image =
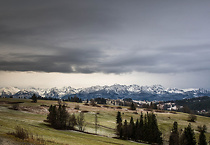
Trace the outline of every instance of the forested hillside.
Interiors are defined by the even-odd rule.
[[[189,99],[177,100],[175,101],[176,105],[187,107],[191,110],[195,112],[199,111],[200,112],[209,112],[210,110],[210,97],[206,96],[202,97],[198,97]]]

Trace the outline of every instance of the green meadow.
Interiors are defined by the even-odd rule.
[[[142,109],[138,108],[137,111],[132,111],[123,106],[122,109],[119,109],[115,106],[104,106],[102,105],[98,107],[87,106],[82,103],[78,103],[66,102],[68,112],[73,113],[77,116],[81,111],[85,113],[85,133],[80,132],[76,131],[66,130],[57,130],[50,127],[48,123],[43,121],[47,119],[48,109],[51,104],[57,104],[57,101],[45,100],[40,100],[36,103],[32,103],[30,99],[24,99],[0,98],[0,140],[5,139],[13,141],[17,143],[22,143],[45,144],[53,144],[66,145],[71,144],[80,145],[89,144],[94,145],[103,144],[101,145],[110,144],[140,144],[140,143],[129,141],[124,140],[116,139],[115,131],[116,125],[116,115],[119,110],[122,114],[122,119],[125,120],[125,119],[129,121],[131,116],[132,116],[136,122],[136,119],[140,117],[140,112],[147,113]],[[159,113],[155,112],[160,129],[163,134],[164,143],[167,144],[172,126],[174,121],[177,121],[180,130],[185,128],[190,123],[186,120],[188,119],[188,114],[177,112],[166,112],[168,111]],[[197,121],[191,124],[195,132],[198,141],[199,132],[197,130],[197,125],[206,125],[208,129],[206,135],[208,141],[210,137],[210,118],[201,116],[197,116]],[[15,137],[11,134],[17,126],[21,127],[28,130],[33,135],[33,139],[22,140]],[[97,136],[95,133],[95,114],[97,114],[98,121]],[[19,110],[12,109],[17,102],[19,102]],[[74,109],[76,105],[79,105],[79,109]]]

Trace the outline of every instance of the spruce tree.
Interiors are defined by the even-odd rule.
[[[173,123],[173,127],[170,135],[169,141],[169,145],[179,145],[179,138],[178,127],[178,123],[176,121]]]
[[[49,112],[49,114],[47,116],[47,121],[51,123],[52,117],[52,110],[53,106],[51,105],[48,110]]]
[[[144,126],[143,113],[141,112],[140,120],[138,130],[138,135],[139,135],[138,139],[143,140],[144,140]]]
[[[135,127],[133,117],[131,117],[129,127],[129,132],[127,133],[129,133],[128,137],[132,139],[133,140],[134,140],[135,134]]]
[[[148,141],[150,143],[158,143],[160,145],[163,143],[161,135],[162,135],[162,134],[158,128],[157,120],[155,114],[152,113],[148,114],[147,112],[147,129],[146,127],[147,136],[146,141]]]
[[[124,121],[123,130],[123,138],[127,140],[128,138],[128,125],[127,120]]]
[[[61,117],[61,104],[59,104],[57,115],[57,128],[60,129],[61,129],[61,120],[62,122]]]
[[[37,103],[37,97],[34,93],[32,97],[32,102]]]
[[[119,136],[122,140],[123,137],[123,127],[120,127],[120,131]]]
[[[67,120],[69,115],[66,109],[66,106],[64,105],[61,106],[60,115],[60,126],[61,124],[60,129],[65,129],[67,124]]]
[[[122,121],[121,112],[118,111],[117,113],[116,122],[117,126],[116,133],[121,139],[122,137],[122,130],[123,132],[122,125]]]
[[[160,145],[164,142],[163,141],[161,136],[162,134],[158,127],[157,120],[155,114],[152,113],[151,116],[152,123],[151,121],[152,127],[151,128],[153,136],[152,141],[152,142],[157,143]]]
[[[149,133],[149,127],[148,129],[149,125],[148,127],[148,121],[147,117],[148,115],[148,111],[146,115],[145,113],[143,124],[144,122],[143,127],[143,133],[142,140],[144,141],[148,141],[148,138],[150,134]],[[140,119],[140,123],[141,125],[141,121]]]
[[[196,141],[194,131],[191,127],[191,124],[189,123],[188,127],[185,128],[183,133],[182,134],[181,138],[180,139],[180,145],[196,145]]]
[[[121,111],[120,113],[118,110],[117,114],[116,121],[117,124],[122,123]]]
[[[204,126],[203,124],[203,128],[202,126],[198,126],[198,129],[200,133],[199,138],[199,143],[197,144],[202,145],[207,145],[205,133],[207,129],[205,124]]]
[[[57,128],[57,118],[58,120],[57,114],[58,112],[56,107],[54,104],[54,107],[53,105],[49,114],[49,122],[50,122],[52,127]],[[49,108],[49,110],[50,110],[50,109]]]
[[[139,138],[139,133],[138,135],[139,131],[139,120],[137,119],[135,126],[135,137],[134,135],[135,140],[138,140]]]

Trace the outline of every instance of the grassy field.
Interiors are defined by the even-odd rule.
[[[57,104],[57,101],[52,101],[40,100],[36,103],[31,103],[31,100],[23,99],[8,99],[0,98],[0,134],[1,138],[9,139],[18,142],[16,143],[28,142],[32,142],[38,144],[37,140],[44,140],[45,144],[64,144],[62,145],[71,144],[81,145],[84,144],[92,144],[90,145],[99,144],[140,144],[134,142],[116,139],[112,138],[115,137],[116,117],[117,111],[121,111],[123,120],[125,119],[129,120],[132,115],[135,120],[140,117],[140,112],[147,113],[143,110],[138,108],[137,110],[137,114],[133,111],[129,110],[125,107],[122,107],[122,109],[118,109],[113,106],[109,106],[109,107],[101,105],[101,107],[97,107],[87,106],[81,103],[74,103],[66,102],[67,108],[69,113],[75,113],[76,116],[80,111],[85,111],[85,118],[86,124],[85,131],[91,133],[95,133],[95,128],[94,124],[95,118],[95,113],[99,114],[98,115],[98,121],[99,125],[97,131],[98,135],[88,134],[75,131],[63,130],[57,130],[50,127],[42,120],[45,120],[48,113],[48,109],[51,104]],[[184,129],[188,124],[187,117],[188,119],[188,114],[182,113],[175,113],[166,112],[162,113],[156,113],[159,127],[163,134],[163,138],[166,145],[169,137],[173,122],[177,120],[180,129]],[[23,141],[14,137],[14,136],[7,134],[10,132],[14,132],[16,126],[20,126],[26,129],[34,135],[35,140],[29,140]],[[206,135],[208,141],[210,137],[210,118],[207,117],[197,116],[197,120],[195,123],[191,123],[193,128],[195,129],[196,137],[198,138],[199,133],[197,130],[197,125],[206,125],[208,129]],[[10,109],[15,105],[11,102],[23,102],[19,104],[20,110],[16,110]],[[77,105],[79,105],[79,110],[73,108]]]

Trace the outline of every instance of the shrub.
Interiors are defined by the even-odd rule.
[[[189,114],[188,119],[189,122],[195,122],[197,118],[198,117],[194,114]]]
[[[17,104],[13,104],[12,107],[13,110],[20,110],[20,108],[19,103],[15,103]]]
[[[90,101],[90,105],[95,106],[97,105],[94,100],[95,99],[91,99]]]
[[[25,129],[19,126],[18,125],[15,129],[15,131],[11,133],[7,133],[13,135],[14,135],[14,136],[23,140],[26,140],[34,143],[35,144],[42,144],[42,145],[46,144],[45,140],[37,134],[38,135],[32,135],[34,134]]]
[[[29,138],[29,133],[26,129],[22,128],[19,126],[18,125],[15,129],[15,132],[12,134],[16,135],[14,136],[24,140],[25,139]]]

